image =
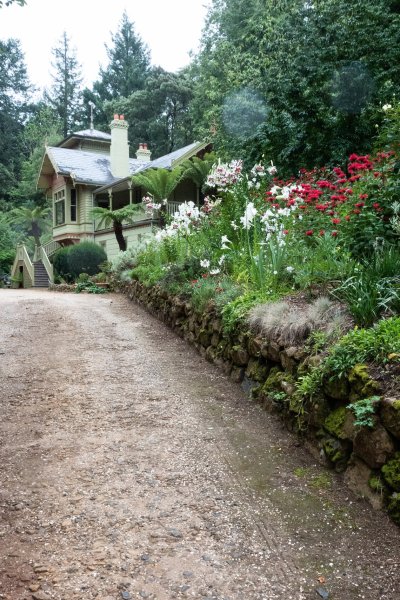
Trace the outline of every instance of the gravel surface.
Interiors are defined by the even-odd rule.
[[[35,290],[0,290],[0,599],[14,600],[87,599],[109,600],[193,598],[211,600],[354,600],[400,600],[400,530],[383,514],[375,511],[345,488],[339,476],[324,469],[275,418],[249,402],[243,391],[160,323],[124,297],[112,294],[102,296],[66,294]]]

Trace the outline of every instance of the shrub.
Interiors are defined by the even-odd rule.
[[[105,271],[110,270],[112,274],[118,277],[122,272],[132,270],[138,263],[138,255],[144,248],[137,246],[129,248],[125,251],[121,251],[112,259],[111,263],[106,265],[102,265],[102,270]]]
[[[81,242],[81,243],[71,246],[68,255],[68,262],[70,274],[74,280],[83,272],[89,275],[96,275],[100,270],[100,266],[107,258],[105,251],[99,245],[92,242]]]
[[[61,278],[68,282],[72,282],[72,278],[69,269],[68,256],[70,247],[63,247],[58,250],[54,255],[53,260],[53,265],[56,273],[56,277]]]
[[[82,242],[75,245],[62,248],[55,253],[53,261],[54,268],[58,276],[64,279],[68,282],[73,282],[77,280],[82,273],[88,276],[97,274],[100,270],[101,264],[105,262],[107,258],[104,250],[99,245],[92,242]]]

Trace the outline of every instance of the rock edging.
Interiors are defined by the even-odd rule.
[[[278,414],[293,431],[301,431],[312,443],[314,449],[327,466],[343,473],[347,485],[370,502],[375,509],[385,509],[396,523],[400,525],[400,398],[381,398],[378,394],[382,392],[381,385],[370,376],[367,365],[356,365],[344,380],[326,379],[321,390],[312,401],[304,403],[296,392],[296,380],[312,367],[317,367],[323,358],[308,354],[303,347],[284,347],[277,341],[268,341],[248,331],[239,329],[229,334],[224,333],[221,317],[213,305],[200,314],[195,311],[189,302],[178,296],[173,296],[159,286],[147,287],[137,281],[117,284],[116,290],[127,295],[129,299],[138,303],[172,329],[182,338],[193,345],[204,358],[213,363],[238,384],[267,410]],[[370,427],[359,426],[354,412],[348,408],[349,403],[372,397],[378,399]]]

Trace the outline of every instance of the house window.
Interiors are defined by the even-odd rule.
[[[134,195],[133,199],[134,203],[141,203],[142,201],[142,195],[143,195],[141,187],[138,187],[133,190],[134,194]]]
[[[70,218],[71,222],[76,222],[77,220],[77,203],[76,190],[75,188],[71,188],[70,195]]]
[[[65,189],[62,189],[54,194],[55,212],[55,225],[61,225],[65,223]]]

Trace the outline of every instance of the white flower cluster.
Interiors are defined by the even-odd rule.
[[[158,211],[161,207],[161,203],[156,203],[154,202],[154,198],[149,194],[150,195],[142,197],[142,202],[145,208],[146,213],[152,215],[154,211]]]
[[[250,189],[254,188],[258,190],[259,188],[260,190],[261,182],[260,180],[266,175],[265,167],[264,166],[260,164],[255,164],[257,165],[254,165],[250,172],[250,174],[248,178],[248,188]]]
[[[187,235],[191,233],[192,228],[195,223],[198,222],[202,215],[193,201],[189,201],[179,205],[178,210],[174,214],[170,223],[163,229],[158,231],[155,237],[159,241],[167,237],[172,237],[178,234],[183,234]]]
[[[266,241],[268,241],[273,237],[279,247],[284,247],[286,244],[285,240],[284,227],[283,223],[281,221],[281,216],[287,216],[286,210],[287,212],[288,210],[290,215],[290,209],[277,209],[279,210],[268,209],[260,218],[265,230],[266,237]]]
[[[206,269],[209,269],[211,265],[210,260],[206,259],[202,260],[200,260],[200,266]],[[221,273],[221,269],[217,267],[216,267],[209,270],[209,275],[213,276]],[[222,266],[225,260],[225,255],[223,255],[219,258],[218,263],[219,267],[223,267]],[[227,237],[223,235],[222,239],[230,243]],[[222,248],[224,247],[223,245]]]
[[[215,188],[223,191],[237,183],[241,179],[243,164],[241,160],[232,160],[229,164],[219,163],[213,166],[207,178],[206,185],[211,188]]]
[[[222,198],[218,198],[214,200],[207,196],[204,200],[204,203],[201,209],[203,213],[207,214],[209,213],[222,202]]]

